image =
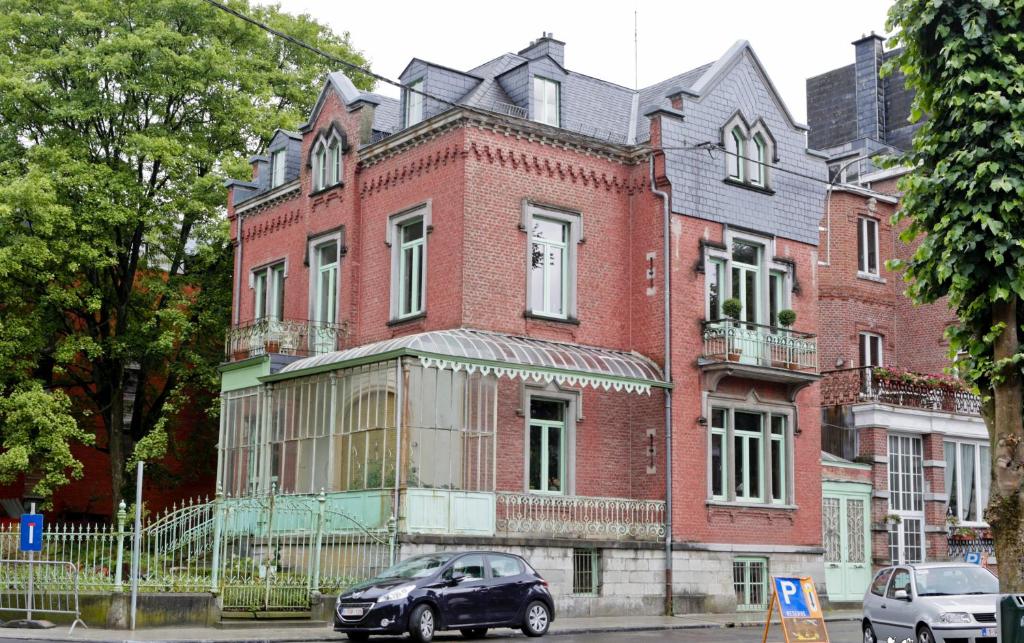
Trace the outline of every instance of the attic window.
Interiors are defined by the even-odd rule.
[[[745,159],[745,137],[742,129],[738,125],[731,130],[727,143],[727,154],[728,176],[738,181],[744,181],[745,175],[744,169]]]
[[[753,136],[754,150],[754,154],[752,160],[751,183],[758,186],[764,187],[766,184],[767,145],[762,134],[758,133]]]
[[[560,104],[560,87],[558,82],[536,76],[533,80],[533,120],[538,122],[557,127],[560,125],[559,118]]]
[[[315,143],[312,163],[313,175],[313,189],[317,191],[340,183],[342,176],[342,144],[335,132],[328,136],[322,137]]]
[[[424,109],[423,94],[417,92],[422,92],[424,84],[423,79],[419,79],[409,84],[405,92],[405,124],[407,128],[423,120],[424,116]]]
[[[286,149],[280,149],[272,153],[271,158],[271,188],[282,185],[285,181],[286,175]]]

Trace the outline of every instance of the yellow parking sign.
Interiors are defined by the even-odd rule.
[[[828,635],[819,600],[813,580],[809,577],[773,577],[772,594],[767,613],[762,643],[766,643],[773,615],[778,611],[786,643],[829,643]]]

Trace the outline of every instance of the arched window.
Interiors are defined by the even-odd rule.
[[[763,187],[767,187],[767,164],[768,160],[767,145],[762,134],[758,133],[753,138],[755,153],[752,162],[751,183],[758,186]]]
[[[742,129],[738,126],[732,129],[730,135],[727,146],[729,177],[739,181],[745,181],[745,140]]]
[[[337,184],[342,181],[343,153],[342,143],[336,133],[332,133],[329,137],[321,137],[314,145],[312,161],[313,187],[314,191],[322,190]]]

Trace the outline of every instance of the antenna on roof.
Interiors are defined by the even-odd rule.
[[[637,28],[638,20],[637,21],[638,12],[635,8],[634,13],[634,89],[638,90],[638,26]]]

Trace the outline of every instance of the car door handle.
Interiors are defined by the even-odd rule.
[[[881,607],[881,609],[886,609],[886,605],[884,604],[882,604]]]

